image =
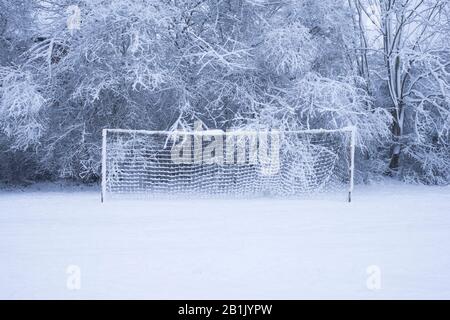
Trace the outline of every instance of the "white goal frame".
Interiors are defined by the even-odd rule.
[[[220,130],[190,131],[155,131],[143,130],[121,129],[102,129],[102,150],[101,173],[101,202],[105,201],[107,193],[107,155],[108,157],[107,148],[108,148],[107,141],[108,133],[142,134],[147,135],[161,135],[169,137],[174,134],[179,135],[190,135],[197,136],[208,134],[213,134],[210,132],[220,132],[223,136],[232,135],[245,135],[250,136],[260,133],[257,131],[224,131]],[[349,164],[349,174],[348,202],[352,202],[352,195],[354,188],[355,155],[356,135],[357,130],[356,126],[350,126],[338,129],[315,129],[291,131],[285,131],[290,134],[322,134],[344,132],[350,133]]]

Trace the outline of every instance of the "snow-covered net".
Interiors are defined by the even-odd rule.
[[[292,198],[306,197],[319,194],[332,193],[350,195],[353,185],[354,128],[345,128],[337,130],[313,130],[290,132],[223,131],[171,132],[107,129],[103,133],[103,170],[102,193],[104,198],[123,196],[130,197],[164,197],[168,196],[249,198],[262,196]]]

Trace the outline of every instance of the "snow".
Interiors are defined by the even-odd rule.
[[[358,298],[370,299],[393,298],[450,299],[450,187],[432,187],[385,183],[371,186],[356,186],[352,203],[329,200],[191,200],[113,201],[101,204],[98,187],[86,188],[49,186],[0,191],[0,298],[61,299],[105,298],[238,299]],[[80,290],[70,290],[67,286],[67,267],[75,265],[81,269]],[[371,276],[366,271],[372,265],[380,269],[380,289],[369,289],[366,283]]]

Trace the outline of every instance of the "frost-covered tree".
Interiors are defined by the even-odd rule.
[[[0,0],[0,123],[1,163],[26,163],[26,168],[19,171],[29,178],[71,178],[89,181],[99,179],[101,131],[104,127],[137,129],[168,130],[200,119],[207,127],[224,129],[241,127],[286,129],[335,128],[351,125],[359,126],[357,166],[360,178],[376,177],[390,165],[393,172],[401,168],[405,176],[416,177],[428,182],[441,183],[449,182],[448,143],[448,16],[448,0],[377,1],[373,0],[281,0],[222,0],[100,0],[22,1]],[[0,171],[12,172],[10,165]]]
[[[363,1],[357,0],[354,5],[357,10],[362,41],[359,49],[363,52],[359,61],[367,66],[365,73],[368,78],[377,77],[377,81],[383,81],[386,85],[386,94],[390,97],[389,106],[393,121],[391,127],[394,143],[392,147],[389,167],[394,174],[401,168],[405,178],[422,179],[427,182],[436,183],[448,181],[450,142],[449,128],[450,124],[449,88],[450,54],[448,43],[449,38],[448,27],[450,2],[446,0],[409,0],[397,1],[393,0]],[[406,163],[404,167],[401,163],[401,157]]]
[[[358,135],[358,166],[364,173],[359,177],[370,178],[372,172],[380,172],[382,168],[380,151],[388,138],[390,117],[383,109],[374,105],[374,100],[369,93],[367,81],[354,68],[353,55],[354,33],[348,22],[351,9],[344,1],[327,1],[321,2],[306,1],[302,2],[287,2],[285,7],[272,14],[264,38],[268,38],[259,49],[259,54],[265,62],[265,77],[269,76],[270,81],[263,95],[264,101],[257,106],[256,117],[252,125],[293,130],[317,128],[333,129],[355,124],[360,129]]]
[[[28,176],[34,176],[37,171],[35,153],[27,147],[33,145],[39,141],[44,125],[43,120],[40,116],[40,110],[45,99],[40,92],[39,85],[36,81],[36,74],[20,66],[24,61],[23,54],[32,44],[34,40],[34,28],[36,20],[36,0],[0,0],[0,181],[18,181]]]

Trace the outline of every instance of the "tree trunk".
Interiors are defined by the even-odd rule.
[[[394,143],[391,149],[391,158],[389,166],[389,175],[391,176],[395,175],[398,171],[400,164],[400,160],[401,146],[400,142],[403,132],[403,124],[401,120],[402,116],[402,107],[400,104],[399,109],[400,110],[398,114],[394,112],[394,120],[391,129],[394,139]],[[398,115],[400,115],[400,120],[398,116]]]

